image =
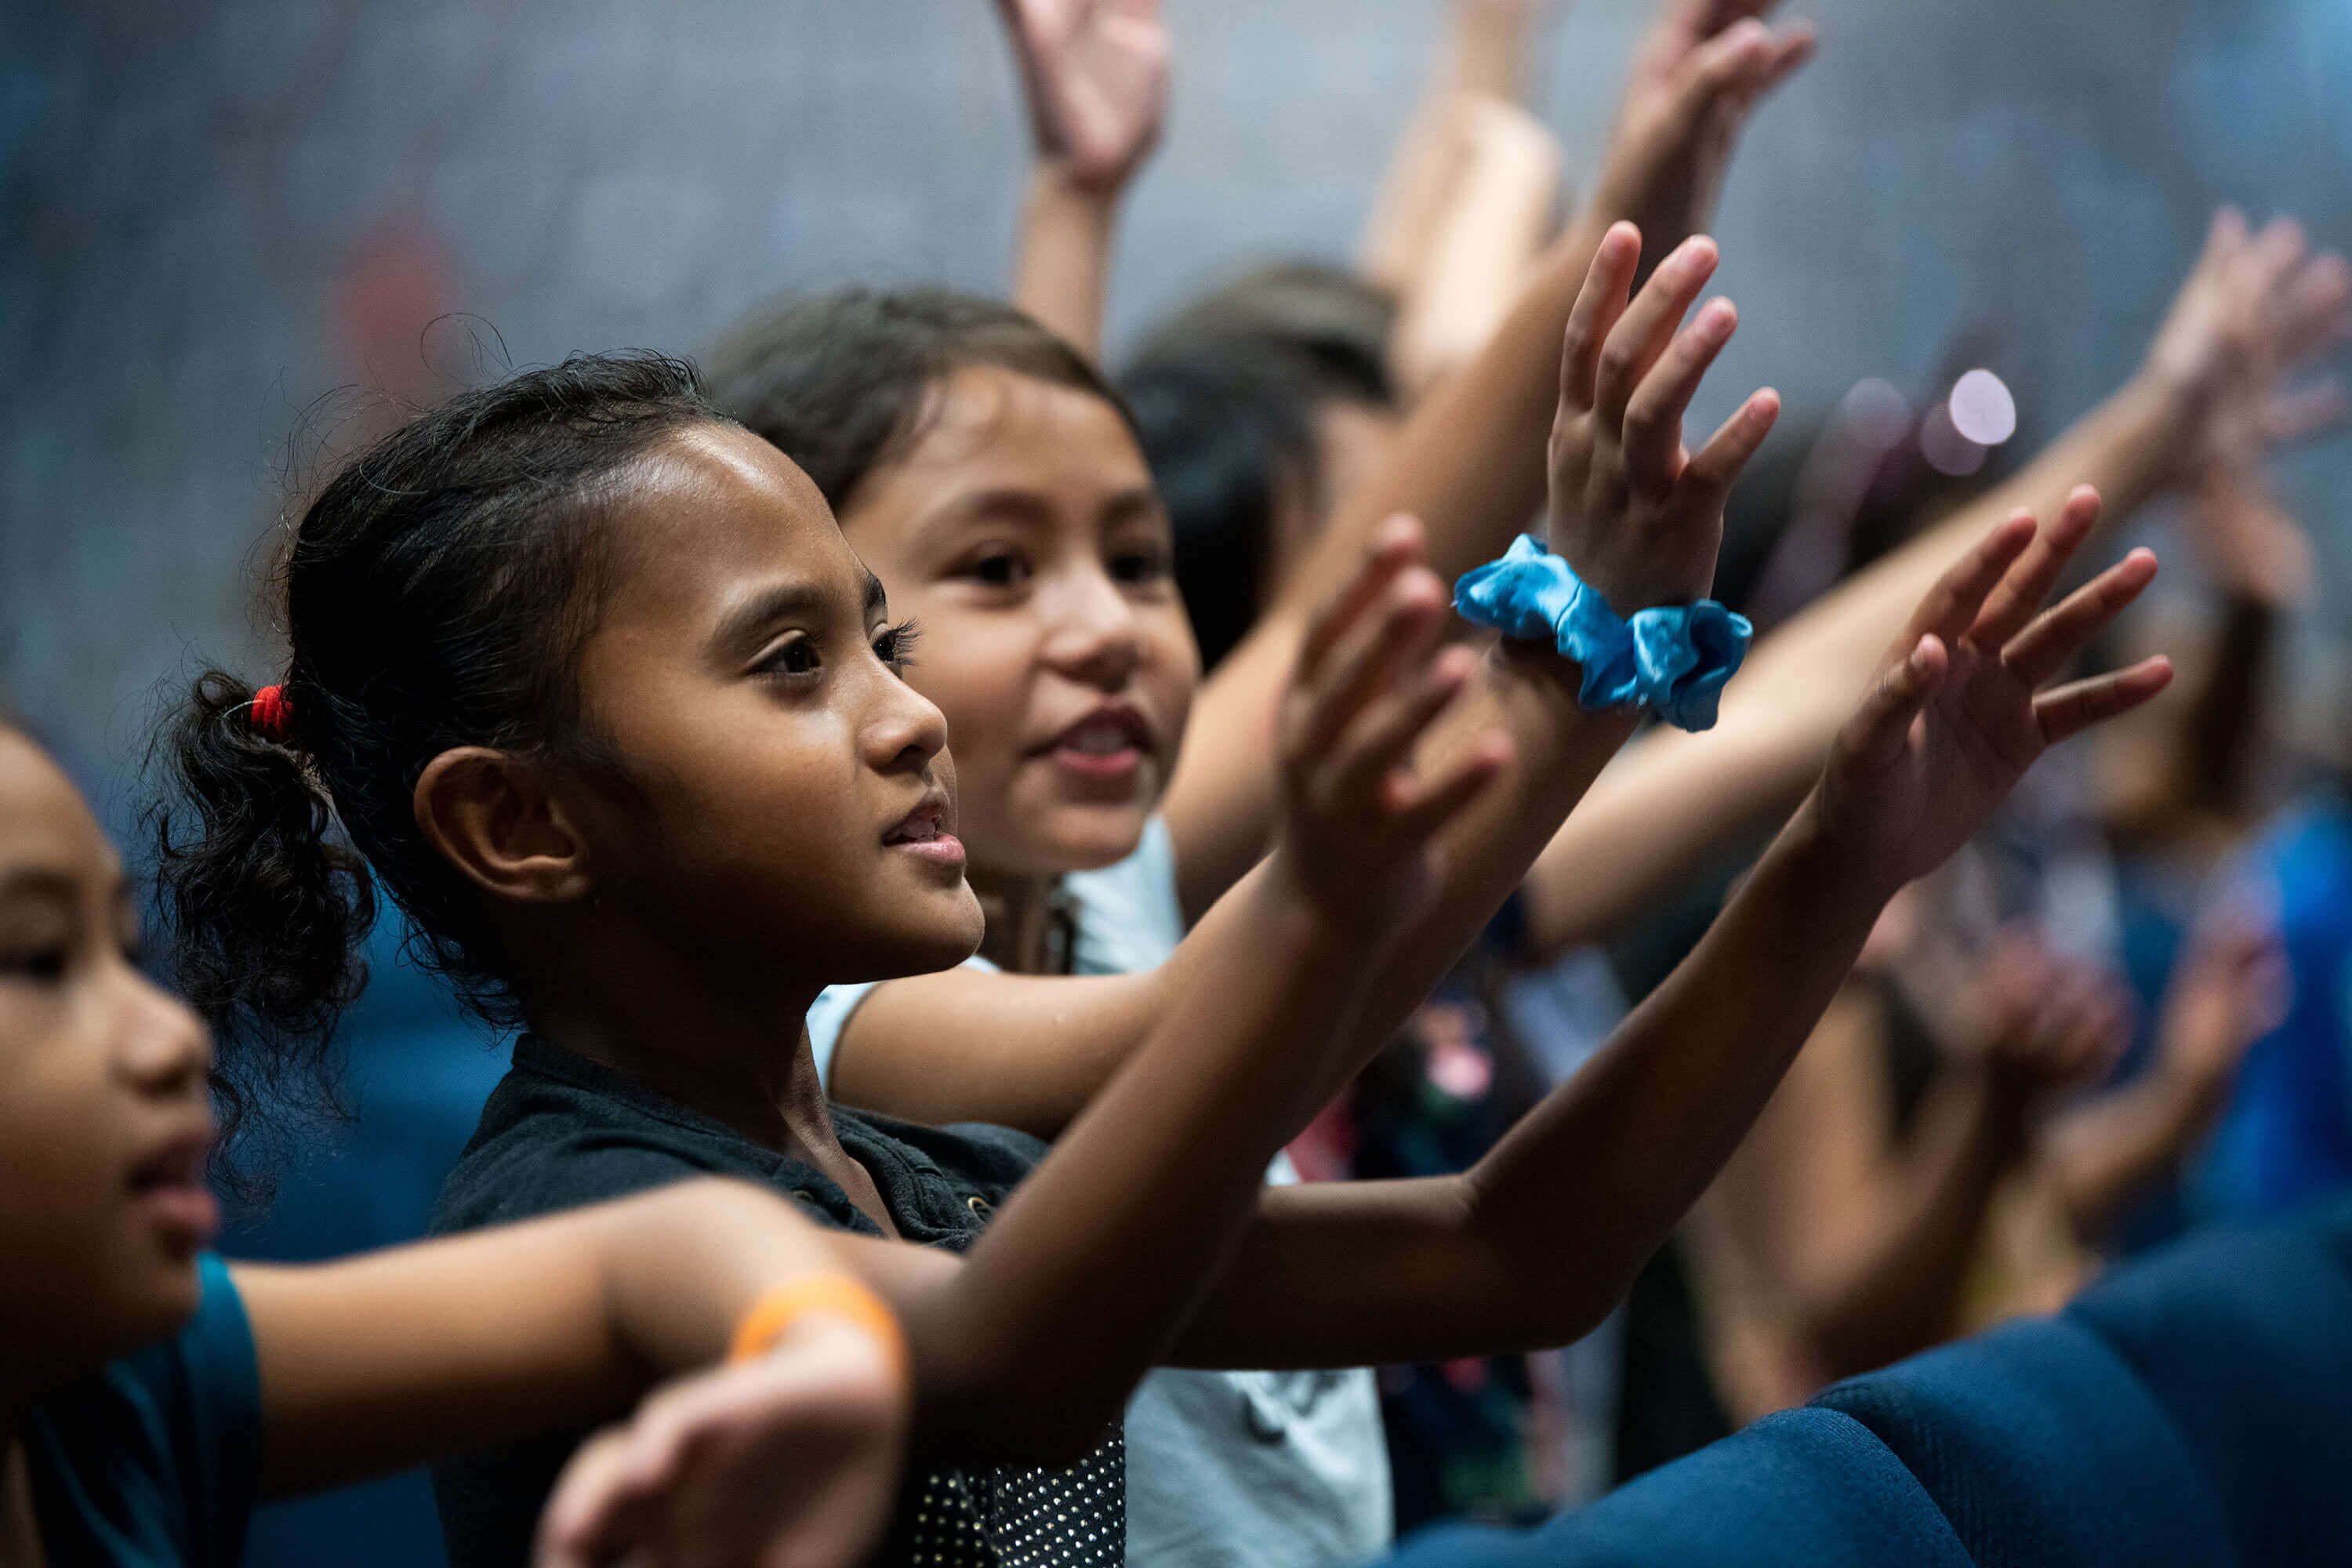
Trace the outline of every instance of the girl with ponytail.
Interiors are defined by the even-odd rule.
[[[804,1022],[825,987],[951,968],[980,942],[943,719],[904,678],[914,642],[801,468],[706,405],[685,365],[651,356],[581,357],[456,399],[373,446],[324,488],[297,526],[284,576],[289,656],[275,698],[208,678],[176,731],[186,798],[163,823],[166,880],[195,981],[234,1072],[280,1069],[327,1033],[359,976],[351,956],[367,911],[352,852],[406,920],[412,943],[483,1016],[523,1030],[443,1198],[437,1230],[505,1224],[703,1174],[761,1182],[846,1237],[844,1255],[906,1323],[917,1353],[916,1458],[884,1561],[1118,1563],[1126,1552],[1120,1409],[1147,1366],[1340,1368],[1566,1343],[1598,1321],[1759,1110],[1892,890],[1963,840],[2044,745],[2160,688],[2152,666],[2036,700],[2035,689],[2153,574],[2139,555],[2036,619],[2064,551],[2027,552],[2032,522],[2012,519],[1938,586],[1845,733],[1822,783],[1701,946],[1581,1077],[1539,1105],[1470,1176],[1264,1190],[1265,1164],[1419,997],[1403,980],[1445,967],[1429,930],[1491,914],[1633,718],[1580,707],[1580,667],[1545,640],[1510,639],[1486,658],[1444,642],[1445,599],[1411,522],[1391,522],[1305,631],[1271,739],[1281,790],[1275,848],[1202,915],[1125,1061],[1054,1147],[1003,1126],[919,1126],[827,1103]],[[1648,604],[1711,572],[1723,488],[1769,422],[1743,416],[1697,456],[1643,446],[1595,414],[1553,442],[1552,551]],[[577,1430],[440,1468],[436,1483],[457,1568],[518,1562]],[[1706,314],[1670,354],[1675,312],[1629,297],[1634,246],[1615,242],[1593,264],[1569,363],[1597,363],[1603,337],[1654,337],[1635,407],[1681,409],[1721,341]],[[1060,992],[1105,981],[1002,979]]]

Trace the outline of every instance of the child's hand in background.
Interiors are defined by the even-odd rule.
[[[1778,417],[1779,395],[1768,390],[1753,394],[1695,456],[1682,445],[1682,418],[1704,375],[1736,328],[1737,311],[1727,300],[1713,300],[1679,333],[1676,327],[1716,268],[1717,254],[1712,240],[1696,237],[1677,248],[1628,302],[1643,240],[1633,225],[1620,223],[1602,239],[1572,311],[1564,338],[1559,405],[1549,443],[1549,545],[1622,617],[1655,605],[1689,603],[1708,594],[1721,542],[1725,497]]]
[[[1416,777],[1412,763],[1415,746],[1469,679],[1478,658],[1469,647],[1444,642],[1452,610],[1444,587],[1423,563],[1423,534],[1418,521],[1399,517],[1383,525],[1358,572],[1309,626],[1278,719],[1279,759],[1285,784],[1285,826],[1277,855],[1307,897],[1338,927],[1373,942],[1392,935],[1426,906],[1440,879],[1433,838],[1486,786],[1509,756],[1509,740],[1499,731],[1467,747],[1434,778]]]
[[[1885,894],[1939,864],[1975,833],[2047,746],[2146,702],[2169,683],[2172,667],[2160,657],[2110,674],[2042,690],[2156,576],[2157,560],[2144,549],[2133,552],[2046,612],[2039,606],[2099,512],[2097,494],[2084,487],[2070,497],[2043,549],[2029,551],[2038,531],[2031,512],[2021,511],[1996,528],[1931,590],[1886,660],[1879,680],[1838,736],[1830,763],[1807,808],[1857,876],[1874,879]]]
[[[1155,145],[1162,126],[1168,89],[1169,47],[1157,0],[998,0],[1020,63],[1039,160],[1057,166],[1073,186],[1107,195],[1121,187]]]
[[[1740,131],[1754,105],[1811,58],[1816,38],[1809,24],[1799,22],[1776,31],[1760,19],[1779,0],[1670,0],[1638,50],[1596,193],[1597,210],[1631,219],[1660,250],[1707,226]]]
[[[2165,395],[2183,400],[2193,435],[2177,447],[2181,479],[2194,482],[2214,468],[2252,474],[2274,447],[2306,439],[2343,421],[2347,405],[2341,385],[2326,377],[2299,387],[2288,384],[2301,366],[2342,344],[2352,330],[2352,270],[2340,254],[2311,252],[2300,225],[2283,216],[2252,232],[2236,209],[2225,206],[2216,214],[2197,267],[2180,288],[2148,352],[2145,374]]]
[[[2047,1097],[2095,1081],[2112,1068],[2127,1042],[2130,1010],[2126,993],[2102,966],[2053,951],[2032,935],[2012,932],[1997,942],[1978,969],[1974,988],[1977,1015],[1969,1041],[1973,1064],[1986,1072],[2020,1110],[2031,1109]]]
[[[648,1396],[633,1418],[593,1437],[570,1460],[542,1515],[534,1558],[538,1568],[599,1568],[607,1563],[696,1563],[716,1568],[849,1568],[866,1560],[888,1519],[906,1447],[912,1395],[903,1367],[871,1333],[828,1314],[812,1312],[760,1356],[677,1381]]]

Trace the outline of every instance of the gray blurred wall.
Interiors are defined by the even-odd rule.
[[[430,395],[433,365],[465,369],[467,334],[423,323],[462,311],[494,328],[517,364],[622,344],[689,350],[767,292],[877,278],[1001,286],[1024,151],[1010,70],[987,0],[739,0],[468,5],[445,0],[123,0],[55,7],[6,0],[0,44],[0,686],[121,809],[158,682],[206,655],[266,679],[278,658],[249,625],[250,580],[285,485],[356,400],[317,401],[339,386]],[[1916,388],[1958,329],[1984,326],[2037,434],[2050,433],[2127,373],[2217,199],[2298,212],[2330,243],[2352,243],[2342,195],[2352,165],[2352,6],[2344,0],[1812,0],[1822,55],[1761,114],[1734,171],[1718,228],[1745,323],[1698,416],[1769,380],[1803,411],[1872,373]],[[1286,251],[1344,255],[1424,71],[1443,13],[1436,0],[1167,0],[1179,75],[1167,142],[1129,204],[1116,279],[1114,342],[1237,261]],[[1594,0],[1561,10],[1536,102],[1589,171],[1645,5]],[[2352,449],[2342,443],[2298,460],[2293,484],[2337,571],[2346,564],[2335,504]]]

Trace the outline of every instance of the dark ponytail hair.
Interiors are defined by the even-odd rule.
[[[593,764],[602,761],[582,719],[572,668],[599,612],[608,522],[630,467],[664,437],[716,416],[690,364],[650,353],[579,356],[452,399],[384,437],[342,468],[303,510],[278,575],[289,649],[282,715],[257,715],[252,689],[219,670],[203,675],[163,741],[173,789],[151,816],[180,986],[214,1028],[225,1140],[300,1089],[332,1105],[330,1047],[339,1016],[366,984],[358,947],[373,923],[378,883],[406,917],[410,956],[448,981],[462,1001],[494,1026],[519,1021],[511,966],[473,889],[425,841],[412,814],[412,790],[431,758],[455,746],[478,745]]]
[[[863,480],[907,451],[923,434],[936,387],[959,367],[985,364],[1079,391],[1103,400],[1134,435],[1136,425],[1118,392],[1085,355],[1030,317],[1008,305],[934,287],[887,290],[859,289],[785,302],[750,316],[729,331],[706,354],[712,401],[724,413],[780,448],[810,476],[837,514],[843,513]]]

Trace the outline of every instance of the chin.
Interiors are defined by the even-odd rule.
[[[1154,802],[1145,800],[1116,806],[1069,806],[1056,813],[1044,839],[1045,854],[1057,871],[1094,870],[1112,865],[1134,854],[1139,846]]]
[[[976,896],[964,885],[959,889],[961,897],[952,907],[925,913],[933,917],[879,934],[857,956],[842,960],[825,978],[829,984],[901,978],[951,970],[977,952],[985,931],[985,919]]]

